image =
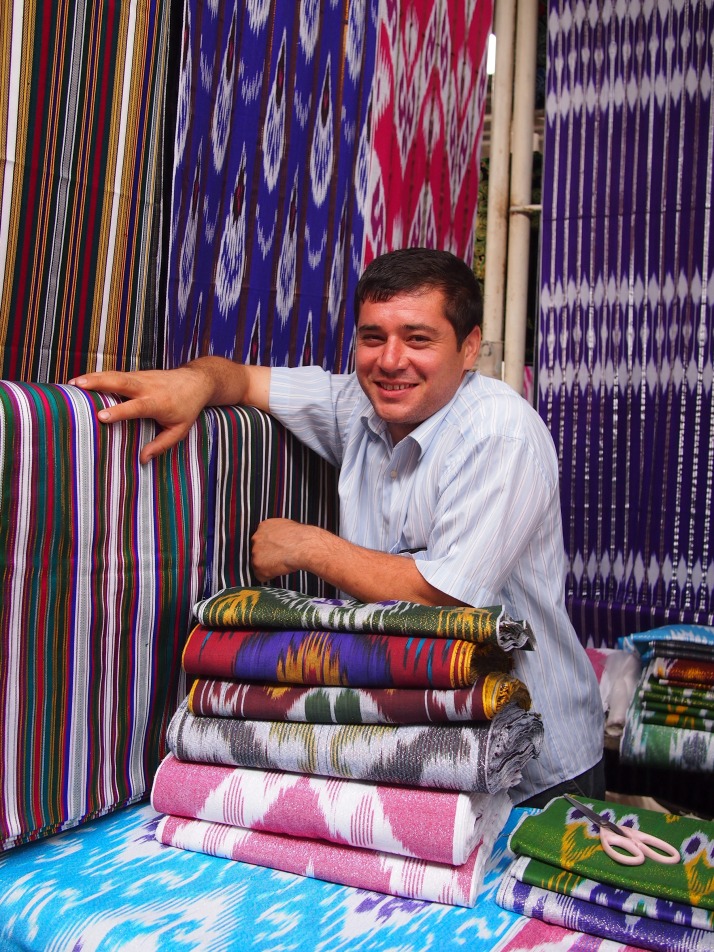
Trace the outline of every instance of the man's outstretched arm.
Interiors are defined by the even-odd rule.
[[[428,605],[463,605],[459,601],[430,585],[423,577],[410,557],[389,554],[355,545],[321,528],[285,519],[267,519],[259,525],[251,540],[251,559],[253,570],[262,583],[278,576],[301,570],[313,573],[338,589],[363,602],[371,602],[395,599],[415,602]]]
[[[110,371],[84,374],[68,382],[83,389],[113,393],[127,398],[121,404],[99,411],[98,418],[103,423],[113,423],[123,420],[145,418],[155,420],[161,428],[156,437],[142,448],[139,462],[146,463],[184,438],[204,407],[237,404],[254,406],[265,411],[269,410],[270,368],[239,364],[221,357],[202,357],[174,370],[124,372]]]

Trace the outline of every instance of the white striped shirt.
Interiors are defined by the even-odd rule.
[[[414,558],[416,566],[430,585],[471,606],[503,605],[512,617],[529,620],[537,639],[536,651],[515,651],[515,672],[528,687],[545,726],[545,743],[539,758],[527,764],[522,781],[512,792],[514,803],[589,770],[602,756],[603,714],[596,676],[567,616],[564,603],[564,554],[556,453],[550,434],[537,412],[505,383],[470,372],[451,401],[394,446],[385,423],[375,413],[354,375],[332,375],[316,367],[271,370],[270,411],[306,444],[339,468],[340,536],[361,546]]]

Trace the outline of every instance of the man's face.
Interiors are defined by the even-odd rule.
[[[479,327],[473,330],[458,349],[455,331],[445,314],[443,293],[438,289],[410,294],[403,294],[381,303],[366,301],[361,305],[358,322],[356,344],[356,372],[359,381],[379,417],[385,421],[395,444],[450,401],[457,390],[465,372],[473,366],[480,346],[481,334]]]

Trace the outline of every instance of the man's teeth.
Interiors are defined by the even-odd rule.
[[[390,390],[404,390],[409,388],[413,385],[409,384],[392,384],[382,383],[381,386],[383,389]]]

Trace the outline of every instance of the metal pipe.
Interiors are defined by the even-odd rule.
[[[491,131],[489,169],[484,291],[483,341],[477,364],[478,370],[488,376],[501,378],[502,374],[504,297],[508,232],[510,144],[513,85],[513,71],[516,0],[495,0],[494,31],[496,38],[496,58],[491,101]],[[529,0],[535,6],[537,0]]]
[[[510,217],[507,257],[504,380],[519,393],[523,393],[527,316],[529,270],[528,266],[531,224],[529,215],[538,207],[531,205],[533,164],[533,145],[538,14],[537,0],[518,0],[514,89],[510,197]]]

